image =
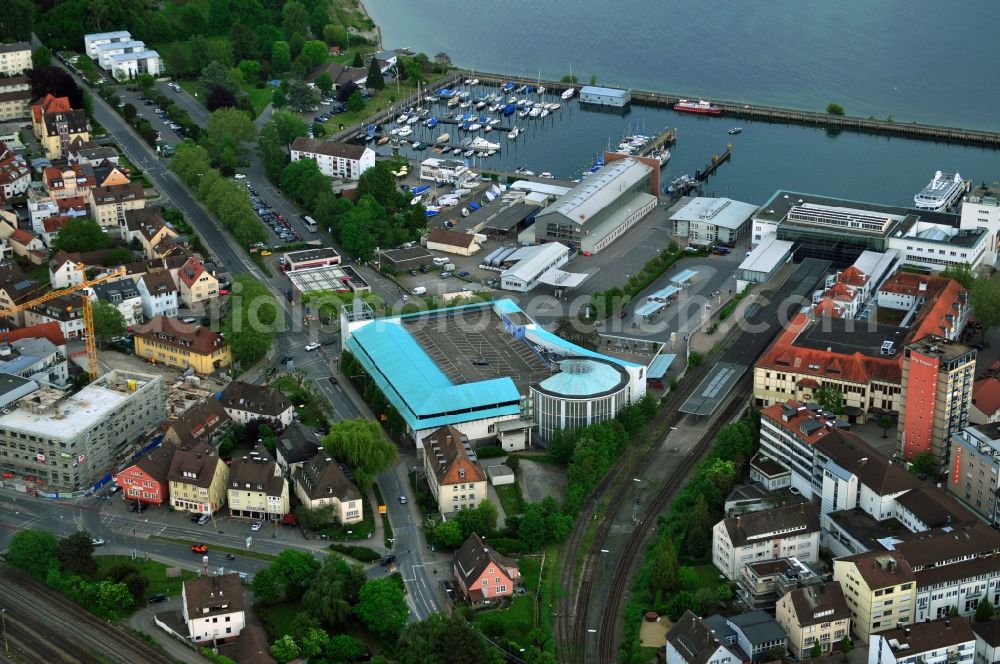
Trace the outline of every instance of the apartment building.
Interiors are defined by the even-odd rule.
[[[220,334],[200,325],[183,323],[178,320],[161,315],[157,315],[134,331],[135,355],[154,363],[160,363],[184,369],[190,368],[200,374],[208,374],[232,364],[229,348]]]
[[[424,459],[424,470],[430,491],[437,503],[439,512],[443,516],[457,512],[463,507],[474,508],[487,498],[487,479],[484,471],[470,445],[467,437],[453,426],[444,426],[423,439]]]
[[[219,399],[229,416],[235,421],[244,424],[254,421],[268,422],[276,431],[282,431],[293,422],[294,406],[284,394],[276,388],[265,385],[258,385],[241,381],[233,381],[225,388]]]
[[[301,159],[311,159],[315,161],[324,175],[349,180],[357,181],[364,172],[375,165],[375,152],[366,146],[344,143],[333,141],[299,137],[294,140],[291,146],[291,161],[297,161]]]
[[[872,551],[834,560],[833,580],[839,583],[843,591],[852,615],[851,627],[855,635],[867,644],[872,635],[913,623],[916,589],[915,573],[901,553],[894,551]]]
[[[363,520],[363,500],[360,492],[354,483],[348,480],[338,463],[322,451],[294,471],[292,477],[296,494],[304,506],[310,509],[314,509],[328,505],[333,505],[334,515],[341,524],[351,524]]]
[[[169,500],[169,492],[168,475],[174,455],[178,448],[172,443],[164,442],[131,464],[114,475],[114,481],[128,500],[160,505]]]
[[[819,553],[819,519],[813,507],[805,502],[726,518],[716,524],[713,529],[713,563],[728,580],[737,580],[743,566],[751,562],[793,557],[807,563],[816,563]]]
[[[280,520],[289,510],[289,495],[288,484],[276,462],[262,445],[258,445],[247,455],[233,459],[228,480],[228,501],[230,516],[244,518],[273,521]]]
[[[91,288],[93,299],[113,306],[122,314],[127,328],[131,328],[142,323],[143,319],[142,298],[137,288],[132,280],[124,279],[113,282],[98,284]]]
[[[178,291],[169,272],[165,270],[144,273],[136,284],[142,302],[143,314],[146,320],[150,321],[159,316],[173,317],[177,315],[178,309]]]
[[[187,632],[187,636],[192,643],[210,646],[234,641],[246,625],[245,602],[240,575],[236,573],[222,575],[206,576],[185,580],[182,587],[181,613]]]
[[[194,513],[213,514],[222,508],[226,503],[229,466],[222,461],[214,447],[210,446],[197,446],[192,449],[178,449],[173,456],[168,474],[170,505],[175,509]]]
[[[95,187],[90,193],[90,202],[93,220],[97,222],[102,228],[118,230],[125,225],[125,212],[145,207],[145,197],[142,182],[135,181],[123,184]]]
[[[816,643],[819,643],[821,653],[829,653],[839,648],[842,639],[850,634],[851,612],[839,582],[832,581],[824,584],[792,589],[778,601],[776,608],[776,619],[788,636],[788,648],[792,655],[800,659],[811,657]]]
[[[26,70],[32,68],[32,52],[30,43],[26,42],[15,42],[0,45],[0,76],[19,76]]]
[[[973,625],[965,620],[945,618],[899,628],[875,635],[870,642],[868,652],[868,664],[973,664],[976,653],[976,636]]]
[[[54,488],[76,490],[89,487],[111,470],[131,445],[162,422],[165,417],[165,399],[163,381],[159,376],[114,370],[101,376],[78,392],[67,396],[64,392],[43,388],[17,403],[16,407],[0,417],[0,471],[19,477],[31,476]]]
[[[14,76],[6,78],[0,78],[0,122],[19,121],[30,116],[30,105],[32,97],[30,85],[26,76]]]
[[[181,300],[188,308],[195,308],[207,301],[217,299],[219,290],[219,281],[214,275],[207,271],[202,261],[192,256],[177,272],[177,283]]]
[[[67,111],[59,111],[42,114],[42,128],[40,140],[47,159],[52,160],[61,159],[67,156],[69,146],[74,141],[78,139],[83,142],[89,141],[91,128],[85,111],[79,108]]]
[[[966,427],[952,435],[948,468],[947,483],[948,491],[992,525],[1000,525],[1000,512],[998,512],[998,496],[1000,496],[1000,424],[991,423],[982,425]]]

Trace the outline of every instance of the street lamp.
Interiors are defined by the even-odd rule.
[[[6,608],[2,608],[0,611],[0,621],[2,621],[3,637],[5,649],[6,653],[9,654],[9,648],[7,639],[6,634],[6,629],[5,618]]]

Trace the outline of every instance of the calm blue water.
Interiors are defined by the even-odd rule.
[[[446,51],[456,64],[529,79],[560,77],[571,70],[584,83],[595,74],[599,84],[818,110],[832,101],[842,104],[849,114],[1000,130],[1000,41],[995,33],[1000,23],[1000,1],[974,0],[951,4],[933,0],[838,0],[822,2],[797,0],[718,0],[708,3],[672,0],[419,0],[363,0],[381,30],[385,47],[408,47],[432,55]]]
[[[936,170],[959,171],[965,178],[992,183],[1000,178],[1000,152],[988,150],[848,132],[830,133],[822,129],[739,120],[745,132],[735,137],[726,133],[737,122],[732,119],[703,117],[635,105],[625,116],[581,109],[575,99],[568,104],[554,97],[547,98],[562,103],[563,109],[545,119],[504,118],[502,126],[520,125],[523,134],[512,143],[504,132],[492,131],[484,137],[502,146],[498,156],[471,163],[475,170],[508,170],[526,166],[537,173],[549,171],[559,178],[575,179],[609,143],[614,147],[625,134],[657,135],[667,126],[678,129],[678,142],[672,150],[673,157],[663,172],[665,181],[705,167],[713,154],[721,153],[729,141],[734,144],[733,158],[708,180],[704,191],[761,205],[778,188],[893,205],[912,206],[913,197],[930,179]],[[471,135],[442,124],[432,131],[418,123],[410,140],[431,142],[447,131],[455,144]],[[437,103],[433,114],[442,117],[453,113]],[[433,151],[407,152],[410,157],[438,156]],[[474,97],[485,92],[482,88],[472,91]],[[388,154],[388,145],[377,149]]]

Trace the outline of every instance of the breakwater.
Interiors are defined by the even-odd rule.
[[[832,130],[844,130],[897,136],[948,143],[1000,148],[1000,132],[983,131],[927,124],[898,122],[891,119],[865,118],[847,115],[841,115],[711,99],[712,103],[722,109],[722,116],[745,118],[772,123],[795,124],[823,127]],[[563,82],[512,79],[482,72],[456,72],[460,79],[476,76],[482,84],[501,85],[509,80],[523,84],[544,86],[548,92],[558,94],[571,87],[579,88],[581,84],[570,84]],[[697,99],[697,96],[637,90],[631,90],[631,100],[633,104],[670,108],[681,99]]]

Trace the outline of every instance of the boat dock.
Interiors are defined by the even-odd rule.
[[[844,115],[834,115],[823,112],[799,110],[731,101],[722,101],[712,98],[712,103],[722,109],[722,117],[740,117],[773,123],[806,125],[824,127],[832,130],[841,129],[949,143],[995,147],[1000,148],[1000,132],[968,129],[927,124],[898,122],[891,119],[881,119]],[[650,106],[658,106],[670,108],[681,99],[697,99],[699,95],[691,94],[681,95],[649,91],[631,90],[631,103]],[[578,87],[580,83],[567,83],[556,81],[540,81],[550,93],[558,94],[572,87]],[[505,77],[477,72],[475,76],[483,83],[501,85],[508,80],[519,81],[517,77]],[[462,72],[459,77],[470,76],[472,72]],[[536,86],[537,80],[525,81]]]
[[[712,155],[710,163],[703,169],[695,172],[695,180],[699,182],[703,182],[715,172],[720,166],[731,158],[733,144],[727,144],[726,149],[721,155]]]
[[[657,138],[645,145],[639,153],[639,156],[649,156],[650,153],[663,147],[672,147],[676,141],[677,129],[672,129],[668,128],[657,137]]]

